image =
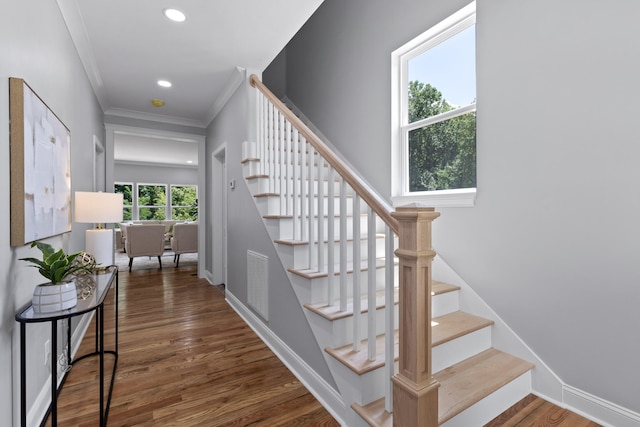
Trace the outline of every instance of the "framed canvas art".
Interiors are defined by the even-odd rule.
[[[37,240],[71,231],[71,187],[70,164],[70,131],[23,79],[9,78],[10,112],[10,166],[11,188],[11,231],[10,242],[12,246],[19,246]]]

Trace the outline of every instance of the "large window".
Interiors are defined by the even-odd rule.
[[[194,221],[198,219],[198,209],[197,186],[181,185],[171,185],[171,197],[170,201],[171,205],[171,218],[175,220],[189,220]]]
[[[119,193],[123,194],[123,221],[129,221],[133,219],[133,183],[115,183],[115,193]]]
[[[162,220],[166,219],[166,211],[167,201],[166,194],[167,186],[163,184],[138,184],[138,220]]]
[[[472,3],[393,53],[394,103],[393,128],[393,189],[394,203],[404,203],[417,200],[429,200],[430,196],[444,197],[448,195],[475,194],[476,180],[476,100],[475,59],[475,3]],[[429,205],[454,205],[459,202],[435,204],[430,198]]]

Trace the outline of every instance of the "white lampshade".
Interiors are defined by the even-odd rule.
[[[91,192],[81,192],[77,191],[75,194],[75,222],[84,223],[113,223],[122,221],[123,217],[123,195],[119,193]]]
[[[90,229],[85,231],[85,248],[86,252],[94,256],[97,264],[102,267],[112,266],[114,259],[113,230],[101,228],[100,224],[119,222],[123,220],[123,195],[115,193],[91,192],[75,192],[75,209],[74,216],[75,222],[84,223],[95,223],[99,224],[98,229]]]

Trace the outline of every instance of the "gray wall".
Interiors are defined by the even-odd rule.
[[[478,153],[478,192],[475,207],[440,209],[442,216],[435,222],[434,245],[439,254],[467,281],[566,384],[640,413],[640,374],[635,365],[640,347],[636,332],[640,317],[637,305],[640,300],[640,233],[637,159],[640,153],[636,100],[640,90],[640,28],[635,21],[640,12],[640,3],[629,0],[615,1],[494,0],[478,2],[477,39]],[[466,4],[464,0],[395,1],[377,0],[327,0],[287,47],[286,87],[287,95],[383,196],[390,197],[390,52]]]
[[[0,208],[0,367],[0,425],[11,426],[18,415],[19,355],[19,329],[14,319],[15,311],[30,300],[34,286],[45,281],[34,269],[29,268],[17,258],[40,255],[38,251],[23,247],[12,248],[9,243],[10,217],[9,195],[10,191],[9,166],[8,77],[22,77],[61,119],[71,131],[71,178],[72,190],[92,191],[92,172],[93,134],[104,140],[102,112],[96,100],[56,4],[50,1],[25,0],[21,1],[3,1],[3,23],[0,27],[0,119],[0,158],[4,162],[0,174],[0,199],[5,201]],[[48,338],[49,329],[43,325],[29,325],[27,329],[29,374],[28,378],[29,406],[43,385],[49,373],[43,362],[44,341]],[[73,223],[73,232],[46,240],[53,245],[69,251],[78,251],[84,249],[84,225]]]
[[[227,191],[227,222],[228,238],[227,257],[228,279],[226,289],[247,306],[247,284],[246,269],[247,249],[268,256],[269,308],[269,320],[265,325],[321,376],[327,383],[335,385],[320,349],[309,326],[303,311],[291,286],[287,273],[279,260],[274,244],[268,234],[243,177],[241,161],[242,157],[242,143],[248,139],[249,131],[246,126],[249,113],[249,86],[247,82],[238,90],[220,113],[209,126],[207,134],[207,161],[211,161],[212,155],[222,144],[226,144],[226,157],[227,179],[236,181],[235,189]],[[210,224],[221,218],[207,218],[207,236],[211,236]],[[207,182],[211,182],[211,167],[208,163]]]

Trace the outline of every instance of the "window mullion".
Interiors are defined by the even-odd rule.
[[[409,131],[427,126],[448,120],[455,117],[461,116],[468,113],[476,110],[476,103],[449,111],[414,122],[413,122],[402,127],[403,130]]]

